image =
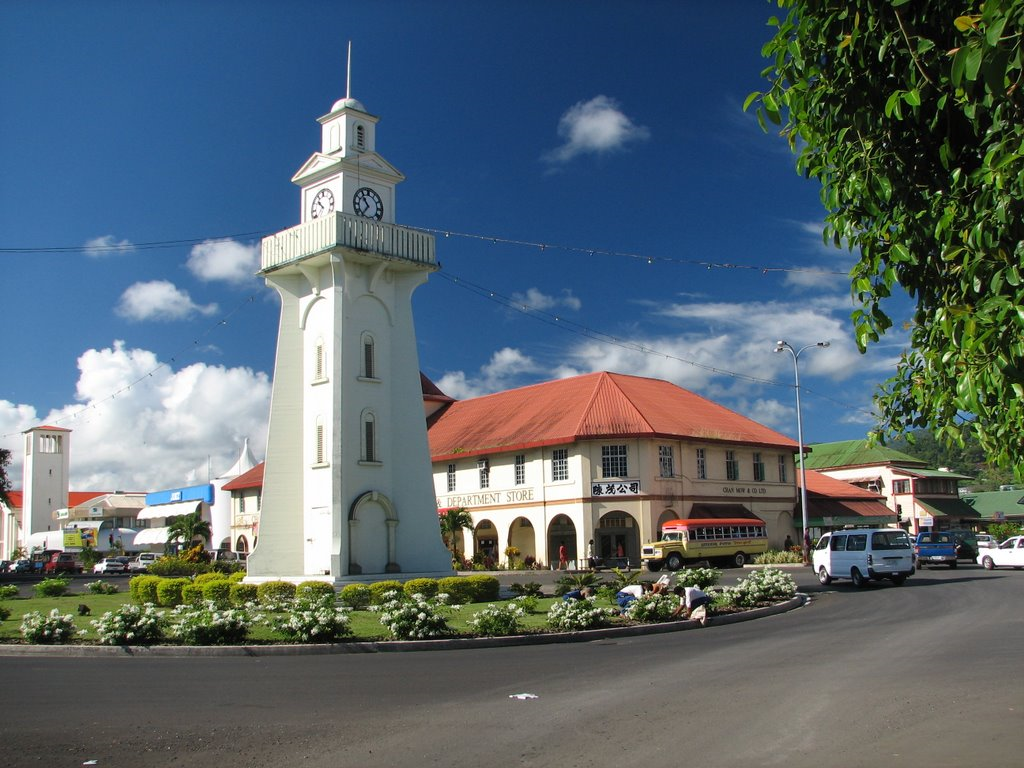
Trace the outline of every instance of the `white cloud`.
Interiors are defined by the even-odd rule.
[[[34,426],[55,425],[72,430],[70,446],[71,491],[151,491],[182,486],[192,481],[195,466],[209,464],[215,476],[232,466],[246,436],[258,457],[266,441],[271,386],[268,375],[248,369],[194,364],[177,371],[163,365],[151,351],[127,348],[119,340],[111,348],[86,350],[78,359],[79,377],[75,403],[54,410],[39,419],[31,407],[0,401],[0,428],[5,435],[16,433],[1,444],[12,451],[12,466],[7,469],[16,489],[22,486],[23,449],[19,433]]]
[[[113,235],[105,235],[88,240],[85,245],[85,252],[88,256],[97,257],[101,257],[113,253],[133,251],[135,246],[128,240],[116,240]]]
[[[559,122],[558,133],[564,140],[564,144],[544,156],[549,162],[564,163],[581,154],[588,153],[604,153],[620,149],[630,142],[646,140],[649,136],[649,131],[646,127],[637,125],[621,111],[617,102],[609,97],[600,94],[589,101],[576,103],[563,114]]]
[[[235,284],[245,284],[255,280],[255,274],[260,266],[259,246],[255,244],[247,245],[231,240],[210,240],[193,246],[187,264],[188,269],[198,278],[205,281],[223,281]]]
[[[537,288],[531,287],[524,293],[514,293],[511,298],[516,302],[529,308],[544,311],[564,307],[577,312],[582,306],[582,302],[572,294],[571,289],[563,289],[561,296],[552,296],[544,293]]]
[[[545,374],[544,369],[528,356],[513,348],[506,347],[493,353],[488,363],[482,366],[478,375],[470,377],[463,371],[447,372],[435,383],[444,393],[456,399],[467,399],[523,385],[522,377],[529,376],[531,381],[536,379],[538,374]]]
[[[193,302],[188,292],[181,290],[169,281],[158,280],[146,282],[135,283],[125,290],[115,310],[118,315],[130,320],[140,321],[149,320],[166,321],[186,319],[196,313],[209,316],[218,312],[218,304],[199,305]]]

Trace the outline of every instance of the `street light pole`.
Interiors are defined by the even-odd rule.
[[[799,367],[798,362],[801,353],[808,349],[817,347],[824,348],[830,346],[830,342],[826,341],[807,345],[797,350],[783,340],[778,340],[773,351],[777,353],[785,350],[792,356],[794,365],[799,457],[799,464],[801,491],[802,533],[802,551],[803,561],[806,566],[810,561],[810,543],[807,498],[806,472],[804,457],[804,447],[802,429],[802,413],[801,409]]]

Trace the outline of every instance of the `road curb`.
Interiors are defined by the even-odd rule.
[[[654,624],[646,624],[570,632],[553,632],[501,637],[462,638],[404,641],[374,641],[321,644],[281,644],[230,646],[169,646],[37,645],[0,644],[0,657],[130,658],[201,657],[256,657],[455,650],[585,642],[616,638],[670,633],[700,628],[699,621],[685,620]],[[709,618],[705,627],[722,626],[779,614],[801,607],[810,600],[806,594],[798,593],[794,598],[773,606]]]

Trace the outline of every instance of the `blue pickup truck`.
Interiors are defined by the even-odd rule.
[[[957,568],[957,547],[958,543],[955,535],[951,532],[942,531],[940,532],[922,532],[917,535],[914,548],[917,562],[919,566],[944,564],[952,568]]]

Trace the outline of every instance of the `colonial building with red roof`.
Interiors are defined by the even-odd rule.
[[[770,545],[780,549],[787,534],[794,537],[793,513],[797,500],[794,440],[670,382],[615,373],[598,372],[444,404],[427,421],[438,509],[463,507],[472,515],[474,530],[465,532],[462,550],[466,555],[487,554],[505,562],[509,546],[542,564],[558,562],[557,550],[564,544],[571,562],[587,557],[592,541],[596,557],[614,557],[620,550],[632,565],[638,564],[641,544],[656,539],[664,522],[678,518],[755,516],[767,522]]]

